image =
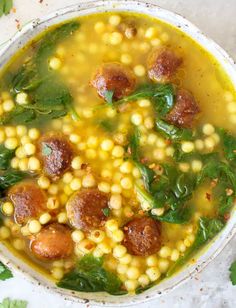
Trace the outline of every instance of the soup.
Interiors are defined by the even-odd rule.
[[[0,240],[20,258],[51,279],[61,288],[89,292],[104,291],[116,295],[141,292],[175,273],[187,262],[193,262],[198,251],[221,231],[229,218],[235,201],[236,181],[235,169],[236,157],[236,140],[234,127],[236,122],[236,102],[234,90],[228,78],[214,58],[178,29],[155,19],[142,15],[127,13],[105,13],[78,18],[50,28],[19,51],[0,74],[0,157],[1,219]]]

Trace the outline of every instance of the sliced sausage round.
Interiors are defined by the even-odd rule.
[[[14,218],[17,224],[23,224],[27,223],[29,219],[33,218],[37,218],[46,208],[46,196],[43,190],[38,187],[35,183],[31,182],[25,182],[14,185],[8,192],[8,197],[12,202],[14,206]]]
[[[52,224],[45,226],[37,235],[33,236],[31,240],[30,247],[34,255],[38,258],[42,260],[56,260],[66,258],[72,254],[73,250],[73,243],[70,230],[68,227],[58,223],[52,223]]]
[[[176,97],[175,104],[172,110],[167,114],[166,119],[170,123],[180,127],[187,128],[191,128],[193,125],[195,116],[200,112],[200,109],[192,94],[188,91],[184,89],[179,89],[177,92]]]
[[[60,176],[66,172],[70,167],[73,156],[73,150],[72,146],[65,136],[61,134],[57,134],[53,133],[54,134],[48,134],[42,137],[39,142],[40,152],[40,156],[42,160],[44,165],[44,169],[48,176],[52,177],[56,177]]]
[[[91,83],[96,90],[100,97],[105,98],[107,91],[113,91],[113,99],[116,100],[120,99],[125,96],[129,95],[135,88],[136,80],[134,75],[132,71],[123,65],[119,63],[105,63],[97,70],[91,81]]]
[[[161,223],[149,217],[143,217],[139,218],[135,218],[127,223],[123,228],[125,236],[123,243],[126,247],[129,253],[133,255],[142,256],[146,256],[151,255],[157,252],[161,247]]]
[[[109,200],[107,194],[103,193],[96,189],[86,190],[74,194],[69,200],[66,206],[67,211],[67,215],[69,219],[72,226],[87,232],[100,226],[104,223],[107,217],[105,215],[103,211],[106,208],[108,208],[108,202]]]
[[[164,83],[169,82],[175,73],[182,62],[182,59],[176,55],[173,51],[165,47],[161,47],[153,50],[151,52],[148,57],[147,63],[148,71],[149,78],[157,82]]]

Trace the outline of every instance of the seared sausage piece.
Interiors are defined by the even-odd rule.
[[[123,242],[127,249],[130,254],[140,256],[146,256],[151,255],[157,252],[161,247],[161,223],[149,217],[142,217],[140,218],[135,218],[127,223],[123,228],[125,235]]]
[[[148,57],[147,63],[148,71],[149,78],[157,82],[164,83],[169,82],[182,62],[182,59],[175,55],[175,53],[169,49],[165,47],[160,47],[151,51],[151,52]]]
[[[52,224],[45,226],[37,235],[33,236],[31,240],[30,247],[33,253],[38,259],[45,260],[56,260],[66,258],[72,254],[73,250],[73,242],[71,237],[71,233],[69,228],[61,224],[57,223],[52,223]]]
[[[91,83],[96,90],[100,97],[105,98],[106,91],[113,91],[113,99],[116,100],[120,99],[123,97],[128,95],[134,90],[136,82],[135,77],[132,71],[126,67],[121,64],[117,63],[105,63],[97,70],[91,81]]]
[[[40,155],[43,162],[45,171],[49,177],[57,177],[61,175],[67,171],[70,167],[73,156],[73,150],[72,146],[65,136],[61,134],[57,134],[53,133],[54,134],[49,134],[45,135],[40,139],[39,143],[40,151]]]
[[[177,92],[176,97],[176,101],[174,106],[172,110],[167,114],[166,119],[170,123],[180,127],[189,128],[191,128],[193,124],[194,118],[200,111],[200,109],[193,96],[190,92],[184,89],[179,89]]]
[[[46,208],[46,196],[43,190],[40,189],[35,183],[31,182],[25,182],[18,184],[14,185],[8,192],[8,196],[14,205],[14,217],[17,224],[23,224],[27,223],[29,219],[33,218],[37,218]]]
[[[67,212],[68,217],[72,226],[87,232],[102,225],[105,221],[107,217],[104,214],[103,209],[108,208],[108,196],[104,193],[103,193],[96,189],[92,189],[90,190],[85,190],[74,194],[69,200],[66,206]]]

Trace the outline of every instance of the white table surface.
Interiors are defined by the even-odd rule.
[[[217,258],[195,278],[174,290],[170,295],[160,297],[157,301],[147,304],[139,305],[139,308],[149,308],[153,307],[172,308],[231,308],[236,307],[236,287],[232,286],[229,280],[229,274],[228,269],[233,260],[236,260],[236,238],[234,238]],[[236,11],[236,0],[153,0],[152,2],[156,3],[163,7],[181,14],[194,23],[230,53],[232,57],[236,60],[236,23],[235,19]],[[29,302],[28,308],[64,308],[68,307],[73,308],[78,307],[84,308],[88,306],[73,303],[69,301],[65,301],[58,295],[49,293],[40,287],[33,286],[16,274],[14,278],[4,282],[0,282],[0,303],[3,298],[7,297],[23,299]],[[81,2],[78,0],[44,0],[41,4],[39,0],[14,0],[14,4],[16,8],[16,12],[0,19],[0,44],[10,38],[16,31],[17,19],[21,25],[35,18],[39,17],[64,6]]]

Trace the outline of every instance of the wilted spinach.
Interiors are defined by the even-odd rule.
[[[0,144],[0,169],[4,170],[8,168],[10,164],[11,159],[13,158],[15,150],[14,152],[14,150],[10,150],[6,148],[3,144]]]
[[[100,292],[104,291],[114,295],[119,295],[127,293],[121,289],[122,284],[118,277],[114,274],[104,269],[103,264],[103,258],[96,258],[91,255],[86,255],[80,259],[75,268],[75,269],[65,275],[60,282],[56,283],[59,287],[77,291],[88,292]]]
[[[13,276],[10,270],[1,262],[0,263],[0,280],[4,281],[8,279],[13,277]]]

